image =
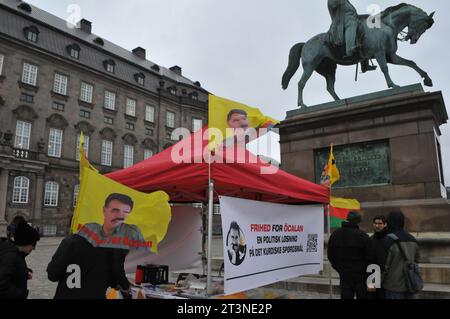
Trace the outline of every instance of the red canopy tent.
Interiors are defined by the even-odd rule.
[[[107,177],[134,189],[144,192],[150,192],[158,190],[166,191],[170,196],[172,202],[182,203],[203,202],[208,202],[208,183],[210,175],[214,181],[215,201],[217,202],[217,195],[236,197],[270,202],[295,204],[304,203],[329,203],[329,188],[302,179],[274,167],[262,161],[256,156],[244,149],[237,147],[216,151],[213,157],[211,167],[208,163],[208,141],[207,128],[205,127],[171,147],[156,155],[131,167],[108,174]],[[270,171],[274,174],[262,174],[263,171]]]
[[[178,203],[209,202],[208,225],[208,234],[212,234],[212,226],[213,212],[212,205],[213,201],[218,202],[218,195],[271,202],[296,204],[307,203],[329,203],[329,188],[299,178],[262,161],[257,157],[243,148],[236,147],[220,148],[216,150],[211,159],[208,150],[208,137],[207,126],[155,156],[128,168],[108,174],[107,177],[134,189],[144,192],[162,190],[170,194],[171,202]],[[212,237],[208,235],[208,278],[207,287],[208,295],[211,291],[211,267]]]

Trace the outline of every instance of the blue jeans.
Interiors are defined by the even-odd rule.
[[[386,296],[386,299],[415,299],[415,295],[413,293],[405,292],[395,292],[386,290],[385,292]]]

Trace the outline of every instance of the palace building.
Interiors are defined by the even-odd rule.
[[[79,190],[78,168],[78,142],[81,131],[85,137],[85,150],[91,163],[104,173],[128,167],[148,158],[173,144],[171,134],[174,128],[183,127],[195,131],[207,123],[208,92],[197,82],[191,81],[182,75],[182,68],[178,66],[166,68],[147,60],[145,48],[138,47],[131,51],[124,49],[93,33],[91,23],[83,18],[76,27],[70,28],[64,20],[20,0],[0,0],[0,235],[5,232],[6,224],[19,214],[39,226],[43,235],[63,235],[67,233]]]

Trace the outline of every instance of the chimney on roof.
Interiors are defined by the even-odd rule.
[[[132,50],[132,52],[136,55],[142,59],[146,60],[146,51],[145,49],[141,47],[138,47]]]
[[[93,33],[92,32],[92,23],[89,21],[85,19],[81,19],[83,20],[80,20],[79,25],[78,23],[80,29],[85,32],[89,34]]]
[[[182,74],[182,68],[180,66],[174,65],[176,66],[173,66],[169,69],[172,71],[177,74],[181,76]]]

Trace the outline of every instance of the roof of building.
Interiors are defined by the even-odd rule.
[[[146,70],[154,75],[170,79],[184,85],[192,86],[199,90],[206,92],[203,88],[200,87],[198,82],[194,82],[170,69],[157,65],[153,62],[142,58],[134,53],[115,44],[92,33],[86,32],[75,26],[69,27],[70,26],[66,21],[39,8],[28,4],[20,0],[0,0],[0,7],[3,6],[13,10],[17,15],[24,16],[31,20],[36,20],[33,22],[45,25],[64,33],[80,41],[78,44],[84,44],[88,46],[81,48],[85,51],[88,47],[93,51],[108,53]],[[0,21],[0,32],[14,37],[14,31],[16,31],[15,37],[25,41],[23,34],[17,34],[17,31],[22,32],[23,28],[22,24],[18,19],[2,19]],[[40,39],[36,45],[57,54],[62,52],[55,52],[56,39],[51,37],[43,37],[39,34]],[[116,76],[123,79],[126,77],[129,70],[122,70],[121,72],[119,67]],[[79,61],[85,65],[93,57],[84,53],[86,60],[82,62],[82,54]],[[99,45],[93,41],[98,38],[103,40],[104,45]],[[103,73],[102,63],[98,63],[95,69],[100,69]],[[17,30],[11,29],[18,24],[22,27]],[[133,77],[129,78],[129,73],[126,81],[132,81]],[[31,12],[25,9],[29,6]]]

